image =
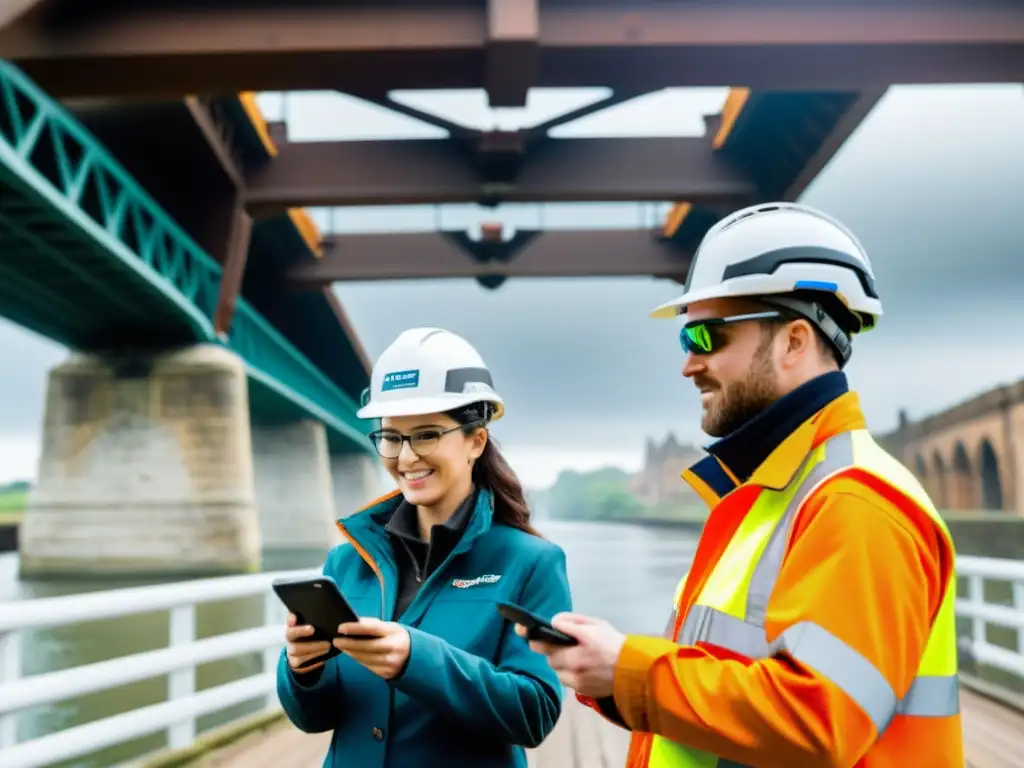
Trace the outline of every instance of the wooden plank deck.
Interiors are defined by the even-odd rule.
[[[968,768],[1018,768],[1024,765],[1024,715],[989,699],[961,688],[961,699],[965,749]]]
[[[630,734],[609,724],[568,696],[564,713],[551,735],[538,749],[529,751],[529,768],[619,768],[623,767]],[[303,734],[286,721],[254,733],[228,747],[206,755],[193,768],[320,768],[329,745],[330,734]],[[969,691],[961,689],[967,768],[1024,768],[1024,716]]]

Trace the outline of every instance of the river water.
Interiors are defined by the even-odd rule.
[[[625,524],[539,521],[542,533],[565,548],[575,610],[607,619],[623,631],[644,634],[661,634],[668,616],[676,584],[691,562],[696,542],[695,534],[682,528],[646,527]],[[32,675],[166,647],[169,627],[167,611],[87,623],[24,634],[23,674]],[[167,677],[156,678],[20,713],[18,725],[19,737],[23,740],[163,701],[167,694]],[[23,582],[17,578],[17,554],[0,554],[0,602],[79,593],[154,583],[141,581],[63,581]],[[197,612],[197,635],[203,637],[255,626],[261,621],[262,599],[256,597],[201,606]],[[98,768],[117,765],[165,745],[164,734],[157,734],[58,765],[62,768]],[[196,674],[197,690],[221,684],[261,671],[261,659],[257,653],[200,667]],[[255,701],[200,719],[199,728],[204,730],[258,710],[262,703]],[[267,558],[264,570],[320,566],[321,556],[314,554],[286,562]]]

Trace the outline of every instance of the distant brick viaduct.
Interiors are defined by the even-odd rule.
[[[937,414],[912,423],[903,412],[897,430],[880,438],[881,442],[921,480],[939,510],[974,510],[1003,511],[1008,514],[1024,517],[1024,379],[1013,384],[992,389]]]

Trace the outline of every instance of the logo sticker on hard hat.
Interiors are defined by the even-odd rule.
[[[414,388],[418,387],[419,373],[421,372],[418,369],[393,372],[384,375],[380,391],[384,392],[401,389]]]

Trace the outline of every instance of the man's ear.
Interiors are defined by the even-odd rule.
[[[801,318],[790,323],[786,328],[784,353],[781,361],[784,366],[789,367],[794,365],[817,347],[817,342],[815,330],[807,320]]]

